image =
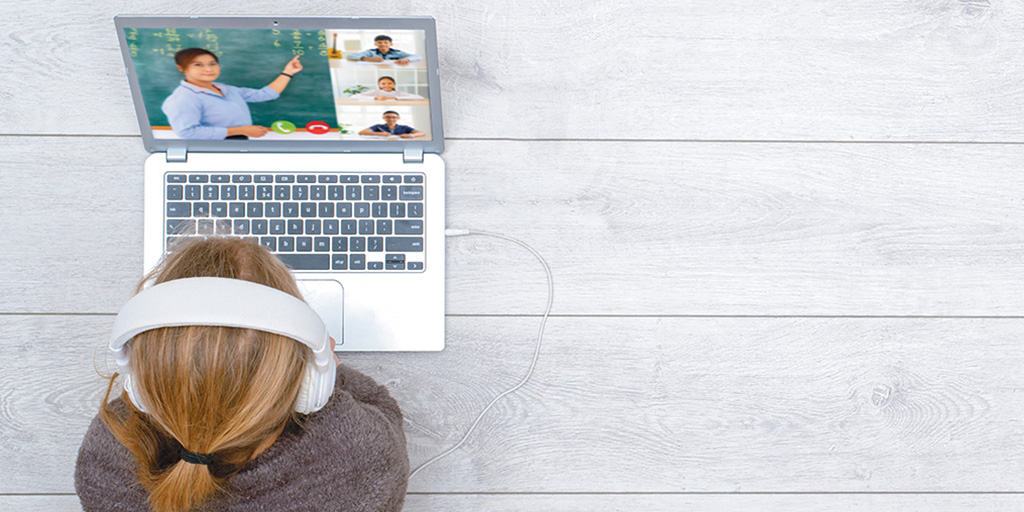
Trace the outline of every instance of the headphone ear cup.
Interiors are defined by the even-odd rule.
[[[304,372],[302,384],[294,406],[295,411],[301,414],[309,414],[317,411],[324,407],[333,392],[336,376],[336,365],[332,362],[326,371],[319,372],[315,363],[311,358],[307,363]]]
[[[149,412],[144,406],[139,397],[135,379],[133,379],[131,373],[125,370],[124,375],[125,378],[124,383],[124,388],[130,401],[137,409],[144,413],[148,414]]]

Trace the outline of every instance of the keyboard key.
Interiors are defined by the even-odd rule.
[[[191,214],[191,205],[187,202],[168,202],[166,205],[166,217],[171,218],[189,217]]]
[[[368,251],[373,252],[379,252],[383,251],[383,241],[382,237],[367,237],[367,247]]]
[[[365,185],[363,188],[363,196],[364,200],[371,201],[375,201],[379,199],[380,193],[380,187],[377,185]]]
[[[274,199],[284,201],[291,199],[291,190],[289,186],[285,185],[274,185]]]
[[[405,203],[396,202],[394,203],[390,203],[390,217],[394,218],[398,218],[405,217]]]
[[[211,183],[226,183],[230,182],[230,176],[223,174],[216,174],[211,176]]]
[[[323,220],[323,233],[327,235],[335,235],[340,233],[340,228],[339,221],[334,219]]]
[[[236,174],[232,176],[232,183],[252,183],[252,176],[245,174]]]
[[[332,257],[332,270],[348,270],[348,254],[334,254]]]
[[[420,220],[396,220],[394,223],[394,233],[398,235],[415,234],[423,234],[423,222]]]
[[[345,202],[341,203],[336,203],[336,213],[337,217],[342,218],[353,217],[353,207],[352,203]]]
[[[364,252],[366,249],[366,237],[361,237],[355,236],[349,238],[349,247],[350,252]]]
[[[287,233],[290,235],[298,235],[303,234],[303,222],[298,219],[287,220]]]
[[[361,178],[361,182],[364,183],[379,183],[381,179],[379,175],[362,175]]]
[[[345,199],[351,201],[358,201],[362,199],[362,187],[355,185],[346,186],[346,192]]]
[[[166,191],[166,199],[168,200],[175,201],[182,200],[184,196],[184,189],[182,185],[168,185]]]
[[[335,175],[318,175],[318,183],[335,183],[338,181],[338,177]]]
[[[285,252],[293,252],[295,249],[295,241],[294,237],[288,236],[282,236],[278,238],[278,251]]]
[[[341,234],[347,235],[356,234],[357,228],[357,221],[353,220],[341,220]]]
[[[334,203],[326,202],[322,203],[318,203],[318,216],[323,218],[325,217],[329,218],[334,216]]]
[[[329,270],[331,267],[331,259],[329,254],[276,254],[277,257],[289,267],[294,270]]]
[[[369,203],[354,203],[354,216],[358,218],[364,218],[370,216],[370,208]]]
[[[408,270],[422,270],[423,268],[423,263],[421,262],[408,262],[407,266]]]
[[[190,200],[197,200],[201,199],[202,190],[200,185],[186,185],[185,188],[185,199]]]
[[[227,203],[221,202],[216,202],[211,204],[211,215],[214,217],[227,217],[228,212]]]
[[[279,219],[274,219],[269,221],[269,233],[273,235],[278,235],[285,234],[286,230],[286,221]]]
[[[275,183],[295,183],[295,175],[275,175]]]
[[[269,250],[273,252],[277,250],[277,238],[270,236],[260,237],[260,244],[267,248]]]
[[[318,219],[307,219],[305,222],[305,234],[316,235],[321,233],[321,221]]]
[[[383,235],[388,235],[392,234],[392,221],[388,219],[381,219],[376,221],[376,234]]]
[[[214,221],[210,219],[202,219],[197,222],[197,233],[201,235],[214,235]]]
[[[237,185],[222,185],[220,193],[222,199],[227,200],[235,200],[237,197]]]
[[[273,183],[273,176],[271,175],[262,174],[254,176],[255,183]]]
[[[423,183],[423,175],[413,174],[415,175],[407,175],[403,178],[405,183]]]
[[[351,270],[365,270],[365,254],[351,254],[349,258],[349,265]]]
[[[372,204],[372,216],[376,218],[388,217],[388,203],[381,202],[377,202]]]
[[[283,203],[282,213],[284,217],[298,217],[299,213],[299,208],[298,203]]]
[[[331,250],[330,237],[314,237],[313,243],[313,247],[315,252],[327,252]]]
[[[181,235],[196,234],[196,220],[186,219],[184,220],[167,220],[167,229],[166,233],[172,235]]]
[[[348,252],[348,237],[340,237],[336,236],[331,238],[331,250],[335,252]]]
[[[268,233],[268,220],[264,219],[255,219],[251,221],[251,233],[255,235],[264,235]]]
[[[243,200],[248,201],[255,199],[255,187],[252,185],[243,185],[239,187],[239,199]]]
[[[300,252],[312,252],[312,237],[302,236],[304,237],[296,237],[296,250]]]
[[[394,184],[401,183],[403,177],[399,175],[384,175],[382,181],[384,183],[390,183]]]
[[[342,175],[338,177],[340,183],[359,183],[359,175]]]
[[[310,202],[306,202],[300,204],[300,212],[301,216],[306,218],[311,217],[317,217],[317,204]]]
[[[229,216],[234,218],[235,217],[244,217],[246,213],[246,208],[245,203],[239,202],[233,202],[229,204]]]
[[[246,219],[235,219],[233,222],[233,230],[235,235],[246,235],[250,234],[250,221]]]
[[[215,185],[204,185],[203,188],[203,200],[214,201],[219,199],[219,186]]]
[[[399,199],[403,201],[419,201],[423,199],[423,187],[420,185],[404,185],[399,188]]]
[[[389,261],[385,261],[385,270],[405,270],[405,260],[402,261],[395,262]]]
[[[292,199],[299,201],[307,200],[309,196],[309,189],[308,185],[294,185],[292,188]]]
[[[397,200],[397,187],[393,185],[387,185],[382,187],[382,199],[386,201],[393,201]]]
[[[423,252],[423,237],[395,237],[387,237],[385,242],[386,250],[389,252]]]
[[[367,269],[370,270],[382,270],[383,268],[383,262],[377,261],[370,261],[372,262],[367,262]]]
[[[232,221],[227,219],[217,219],[216,222],[216,235],[232,235]]]
[[[316,185],[310,187],[310,199],[316,201],[322,201],[326,199],[326,187],[322,185]]]
[[[270,185],[258,185],[256,188],[256,198],[259,200],[271,200],[274,198],[273,193],[273,187]]]
[[[374,234],[374,221],[370,219],[364,220],[359,220],[359,234],[364,235],[369,235]]]
[[[263,203],[257,202],[251,202],[246,204],[246,215],[249,217],[263,217],[264,206]]]
[[[189,183],[208,183],[209,179],[208,175],[200,174],[189,175]]]
[[[185,183],[187,180],[187,176],[180,174],[167,174],[166,177],[166,183]]]
[[[205,202],[197,202],[192,204],[192,210],[193,208],[192,217],[208,217],[210,214],[210,204]]]
[[[299,175],[297,179],[298,183],[315,183],[316,181],[316,175]]]
[[[397,261],[405,262],[405,254],[385,254],[385,262],[399,262]]]
[[[423,204],[415,202],[408,204],[408,217],[417,218],[423,217]]]
[[[341,185],[332,185],[328,187],[328,199],[335,201],[340,200],[344,198],[344,187]]]
[[[282,207],[281,203],[274,202],[270,202],[265,204],[265,216],[273,218],[276,217],[280,217],[282,213]]]

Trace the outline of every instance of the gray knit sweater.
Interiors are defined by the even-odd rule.
[[[336,389],[328,404],[321,410],[309,416],[302,428],[290,425],[270,447],[228,480],[226,493],[217,495],[195,512],[230,511],[399,511],[403,506],[409,470],[402,415],[397,403],[383,386],[355,370],[339,365]],[[98,417],[93,420],[80,449],[75,472],[75,488],[85,511],[148,511],[147,493],[135,476],[136,463],[129,451],[116,440]],[[117,408],[126,408],[119,398],[113,402]]]

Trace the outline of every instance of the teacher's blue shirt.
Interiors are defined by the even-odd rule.
[[[253,125],[248,103],[262,102],[276,99],[281,95],[269,86],[258,89],[231,86],[214,82],[215,86],[222,91],[223,96],[189,83],[183,80],[170,96],[162,103],[162,110],[166,115],[175,134],[184,139],[197,140],[217,140],[226,138],[228,127]]]

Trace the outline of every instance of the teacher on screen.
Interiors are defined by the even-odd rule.
[[[188,48],[177,52],[174,57],[178,70],[184,74],[184,80],[162,104],[162,110],[166,115],[175,134],[184,139],[197,140],[246,139],[250,137],[261,137],[269,131],[266,127],[253,125],[248,103],[262,102],[277,99],[287,86],[294,74],[302,70],[298,55],[289,61],[282,72],[268,85],[260,89],[237,87],[214,82],[220,75],[219,59],[212,52],[198,48]]]

